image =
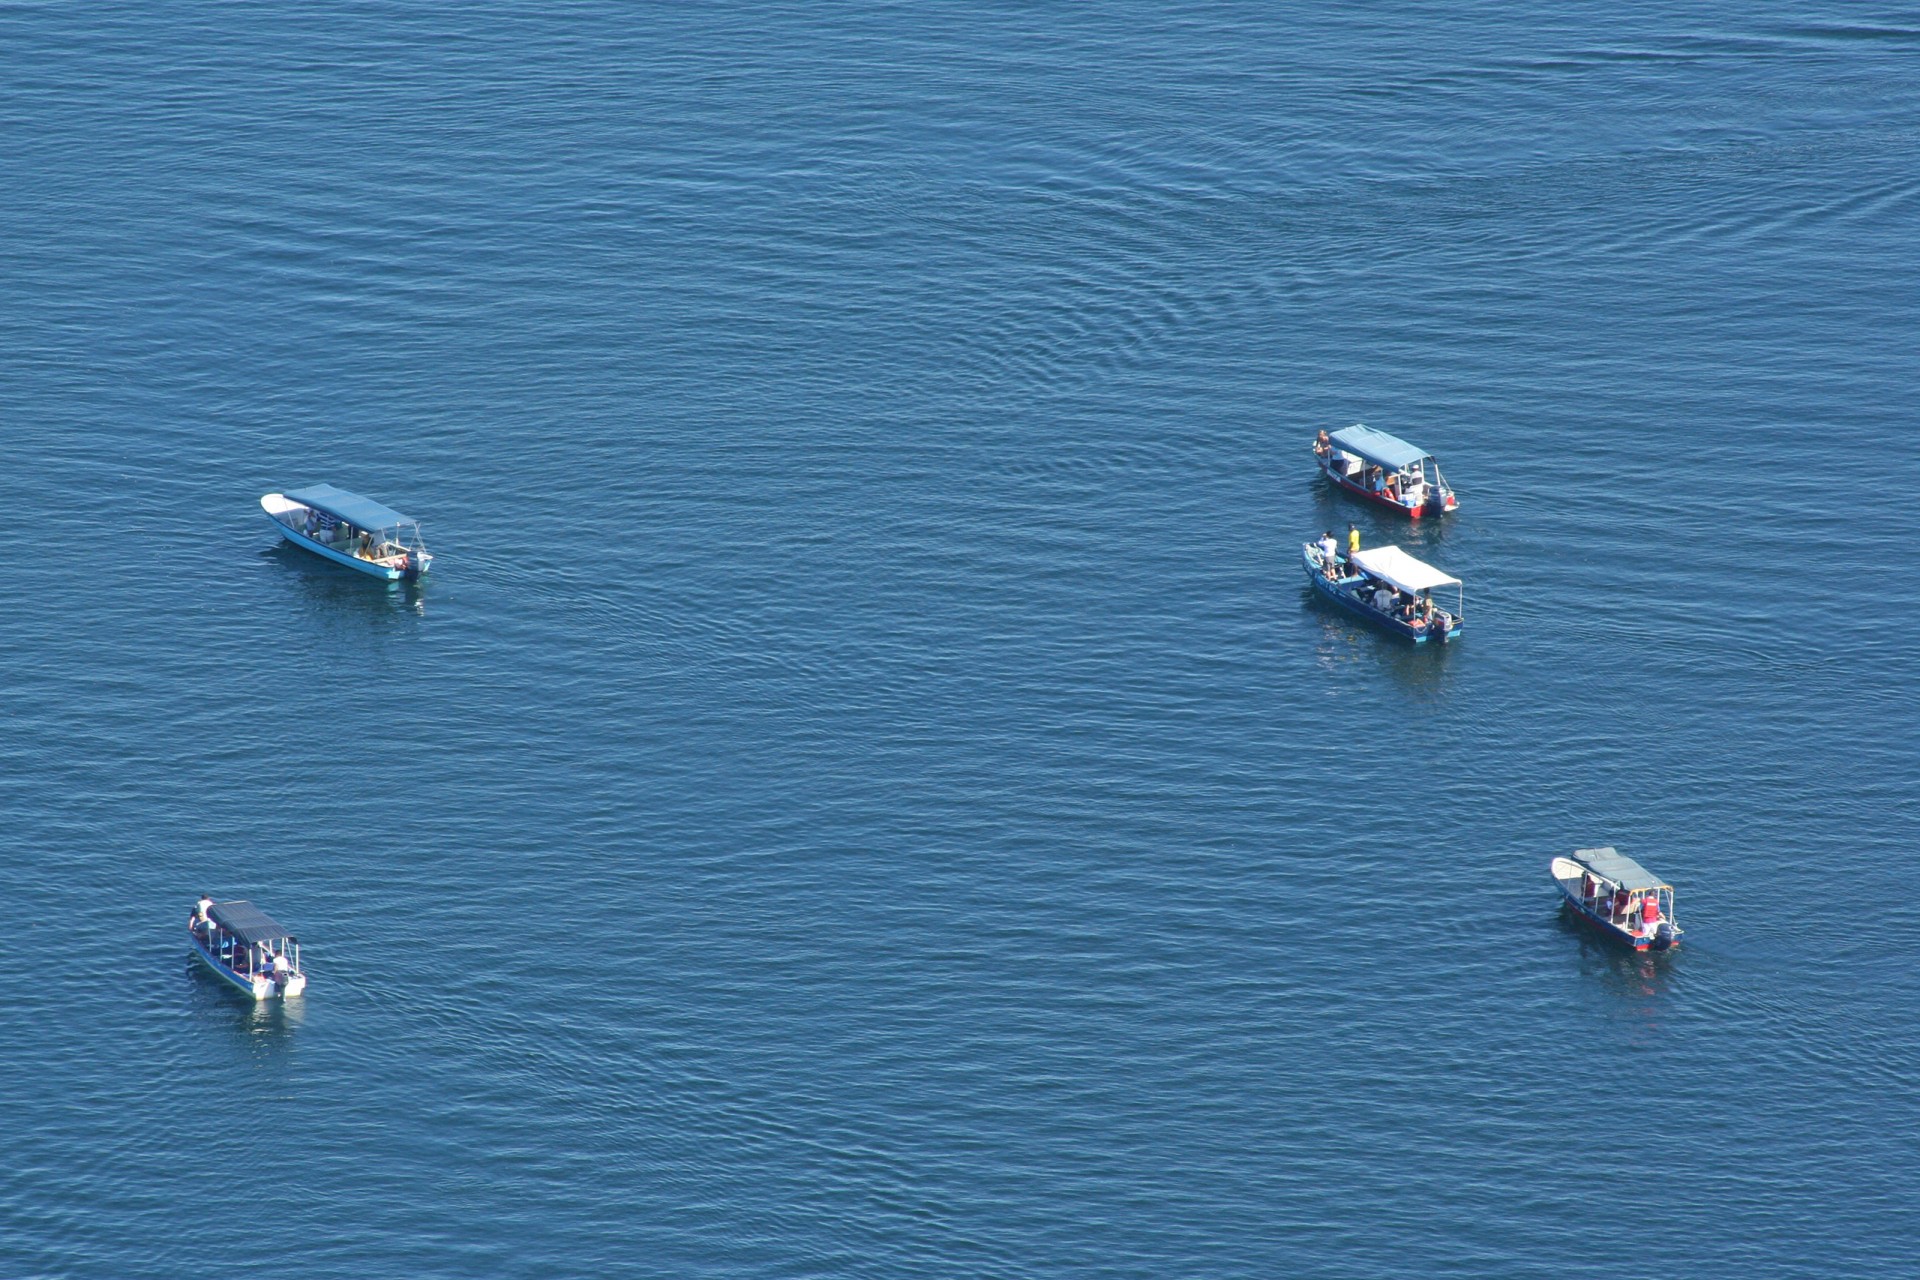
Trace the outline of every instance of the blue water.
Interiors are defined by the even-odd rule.
[[[1920,946],[1910,877],[1920,813],[1911,466],[1920,383],[1920,29],[1910,8],[1840,2],[1228,6],[8,4],[0,10],[0,799],[12,917],[0,955],[0,1277],[621,1277],[1907,1276],[1920,1266]],[[1299,542],[1352,520],[1466,579],[1468,631],[1447,650],[1409,649],[1315,603],[1298,571]],[[439,562],[421,588],[384,587],[275,542],[257,497],[325,480],[418,515]],[[1558,918],[1547,859],[1610,842],[1675,882],[1687,947],[1652,960],[1611,950]],[[314,985],[302,1003],[252,1009],[192,970],[180,924],[199,891],[255,899],[301,933]],[[1438,452],[1464,509],[1414,529],[1325,492],[1306,448],[1314,431],[1362,420]]]

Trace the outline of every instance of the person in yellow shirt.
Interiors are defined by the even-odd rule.
[[[1349,557],[1361,549],[1361,535],[1356,524],[1350,524],[1347,541],[1347,548]]]

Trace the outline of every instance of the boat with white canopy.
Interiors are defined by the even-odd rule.
[[[256,1000],[294,997],[302,994],[308,980],[300,964],[299,940],[248,900],[217,902],[203,897],[189,921],[190,941],[202,961],[227,983]]]
[[[1308,579],[1318,593],[1343,608],[1416,643],[1447,642],[1459,635],[1464,623],[1464,588],[1461,581],[1391,545],[1340,554],[1330,536],[1321,542],[1303,544],[1303,563]],[[1449,586],[1456,589],[1449,609],[1436,604],[1432,592]]]
[[[1682,931],[1674,919],[1673,888],[1632,859],[1609,846],[1582,850],[1552,859],[1550,871],[1563,896],[1563,908],[1596,929],[1638,951],[1667,950],[1678,946]]]
[[[424,546],[417,521],[373,500],[324,484],[283,493],[270,493],[262,497],[260,505],[286,540],[337,563],[385,580],[416,580],[430,568],[433,559]]]
[[[1325,477],[1346,491],[1414,518],[1424,515],[1437,515],[1457,509],[1458,499],[1430,454],[1386,432],[1357,424],[1333,433],[1321,431],[1313,445],[1317,461]]]

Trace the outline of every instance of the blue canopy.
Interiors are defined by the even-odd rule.
[[[1387,433],[1358,424],[1330,434],[1330,439],[1335,447],[1358,456],[1372,463],[1395,471],[1419,462],[1428,456],[1425,452]]]
[[[371,500],[327,484],[323,484],[285,493],[287,499],[334,516],[344,522],[362,530],[379,531],[416,523],[409,517]]]
[[[1602,878],[1613,882],[1631,891],[1654,889],[1672,889],[1669,885],[1655,876],[1635,861],[1610,847],[1576,850],[1571,859]]]

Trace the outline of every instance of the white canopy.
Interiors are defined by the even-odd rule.
[[[1351,553],[1348,558],[1351,563],[1364,571],[1410,594],[1446,585],[1460,585],[1458,580],[1409,555],[1396,546],[1389,545]]]

